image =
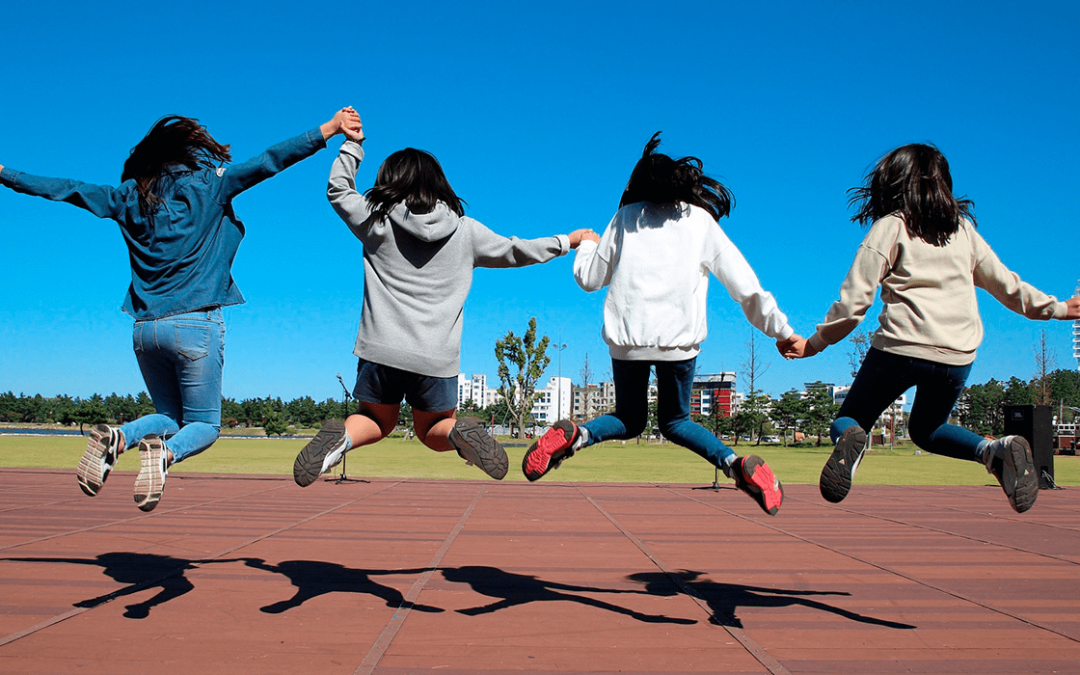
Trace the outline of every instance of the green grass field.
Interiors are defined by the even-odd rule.
[[[592,482],[712,483],[714,473],[711,466],[689,451],[670,443],[652,444],[629,442],[608,442],[582,451],[549,476],[550,480]],[[348,453],[347,472],[350,477],[465,479],[486,478],[478,469],[466,465],[453,453],[434,453],[415,440],[389,439]],[[984,485],[994,481],[980,465],[923,453],[916,455],[912,446],[900,445],[894,451],[871,449],[859,469],[856,483],[902,485]],[[291,475],[293,460],[306,441],[294,439],[239,439],[223,437],[209,450],[172,468],[171,472]],[[24,467],[74,469],[86,445],[82,437],[0,436],[0,467]],[[757,446],[741,444],[732,448],[741,455],[757,454],[763,457],[785,484],[815,484],[832,447],[807,447]],[[1080,456],[1056,456],[1055,479],[1059,486],[1080,486]],[[519,467],[528,442],[503,438],[511,462],[507,480],[524,480]],[[122,471],[138,470],[137,452],[123,454],[117,468]]]

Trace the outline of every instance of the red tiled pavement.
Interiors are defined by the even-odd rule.
[[[144,515],[132,505],[131,474],[115,474],[98,498],[84,498],[70,472],[0,469],[0,673],[171,673],[403,674],[427,670],[451,674],[527,671],[534,673],[1080,673],[1080,489],[1042,492],[1032,512],[1016,516],[997,487],[914,487],[858,486],[841,506],[824,503],[814,486],[788,486],[784,509],[773,519],[731,487],[715,491],[697,486],[393,480],[295,487],[288,477],[172,476],[158,510]]]

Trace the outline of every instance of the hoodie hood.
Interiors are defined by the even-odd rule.
[[[438,202],[431,212],[422,214],[412,213],[404,203],[397,204],[389,211],[388,218],[392,223],[424,242],[434,242],[447,238],[456,231],[460,223],[460,217],[443,202]]]

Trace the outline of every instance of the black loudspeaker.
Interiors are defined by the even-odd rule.
[[[1053,425],[1050,405],[1004,405],[1004,435],[1020,435],[1027,440],[1032,450],[1034,466],[1039,478],[1039,489],[1049,489],[1054,487]]]

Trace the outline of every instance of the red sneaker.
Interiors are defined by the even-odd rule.
[[[753,498],[765,512],[772,516],[778,512],[783,500],[783,489],[779,480],[763,460],[754,454],[746,457],[740,457],[732,467],[732,473],[738,488]]]
[[[536,481],[550,471],[556,468],[566,459],[573,456],[575,452],[573,445],[580,435],[578,428],[571,420],[559,420],[528,449],[523,458],[522,467],[525,477],[530,481]]]

